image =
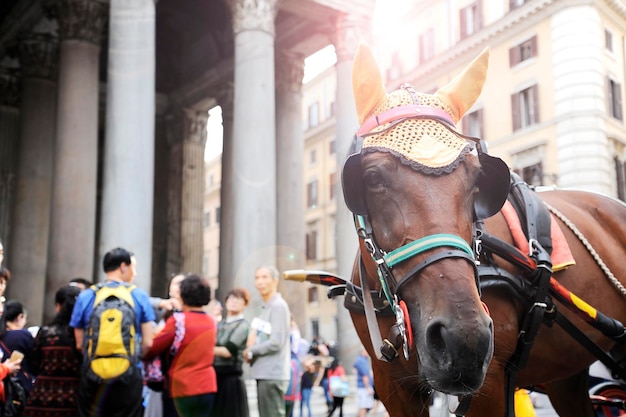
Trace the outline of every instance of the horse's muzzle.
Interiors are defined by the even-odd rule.
[[[463,320],[455,321],[443,318],[435,318],[427,324],[423,338],[417,341],[417,349],[420,361],[420,373],[433,389],[444,393],[456,395],[470,394],[478,390],[483,384],[489,364],[493,354],[493,321],[485,314],[481,314],[473,321]]]

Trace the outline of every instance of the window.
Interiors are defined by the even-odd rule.
[[[315,207],[318,203],[318,184],[317,180],[313,180],[307,184],[307,207]]]
[[[543,163],[539,162],[533,165],[524,167],[522,170],[521,175],[522,178],[527,184],[536,186],[543,185],[543,171],[542,164]]]
[[[316,102],[309,106],[308,113],[308,128],[312,128],[318,125],[319,123],[319,104]]]
[[[617,82],[611,78],[608,78],[608,84],[609,112],[610,116],[618,120],[622,120],[623,118],[622,108],[621,89],[621,85]]]
[[[514,67],[514,66],[531,58],[537,55],[537,39],[536,35],[531,38],[509,49],[509,57],[510,67]]]
[[[319,292],[317,286],[313,286],[308,289],[308,302],[311,303],[315,303],[319,302]]]
[[[609,52],[613,52],[613,36],[612,32],[607,29],[605,29],[605,47]]]
[[[331,155],[335,154],[336,145],[336,141],[334,139],[329,142],[329,154]]]
[[[509,0],[509,6],[510,10],[512,10],[521,6],[526,3],[526,0]]]
[[[203,223],[205,228],[208,228],[210,224],[210,212],[205,212],[204,215]]]
[[[533,85],[511,96],[512,108],[513,132],[538,123],[539,121],[538,98],[537,85]]]
[[[310,165],[314,165],[315,164],[317,159],[316,156],[316,150],[314,149],[310,151],[309,156],[309,161]]]
[[[307,260],[317,260],[317,230],[311,229],[306,235],[306,248],[305,248]]]
[[[399,51],[394,51],[392,55],[390,68],[387,71],[387,79],[390,81],[397,80],[403,74],[402,63]]]
[[[329,198],[331,201],[335,199],[336,195],[337,183],[337,174],[335,173],[331,173],[329,177]]]
[[[465,115],[462,120],[462,129],[464,134],[470,136],[481,138],[484,138],[483,127],[483,112],[482,108],[472,112]]]
[[[317,319],[311,319],[311,333],[313,338],[319,337],[320,335],[319,330],[319,320]]]
[[[209,259],[208,255],[204,255],[206,256],[203,256],[203,275],[208,275],[209,271]]]
[[[460,10],[460,32],[461,40],[471,35],[481,29],[482,25],[482,12],[480,6],[481,2],[478,1]]]
[[[419,36],[419,59],[420,63],[425,62],[434,57],[434,32],[431,27]]]
[[[219,224],[221,219],[221,206],[217,206],[215,210],[215,220],[216,224]]]

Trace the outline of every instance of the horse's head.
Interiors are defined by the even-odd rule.
[[[409,312],[406,322],[412,331],[422,380],[436,390],[452,394],[467,394],[475,391],[482,385],[493,351],[493,323],[480,299],[475,259],[476,236],[475,221],[495,214],[504,203],[509,185],[509,172],[504,162],[488,155],[482,141],[459,134],[454,126],[480,95],[487,68],[488,51],[483,52],[455,79],[432,95],[419,93],[406,85],[388,94],[384,90],[381,74],[370,50],[362,45],[355,58],[353,73],[354,96],[361,127],[357,133],[353,152],[345,163],[342,178],[346,203],[356,216],[360,236],[377,264],[378,273],[388,290],[387,298],[397,307]],[[372,259],[365,253],[364,261],[372,269]],[[394,297],[403,302],[395,303]]]

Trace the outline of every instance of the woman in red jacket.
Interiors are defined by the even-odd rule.
[[[183,305],[181,313],[176,313],[166,321],[165,327],[154,339],[153,345],[143,359],[148,360],[166,351],[171,350],[177,332],[184,331],[184,336],[173,357],[168,373],[169,391],[180,417],[208,417],[212,408],[217,387],[216,376],[213,366],[214,354],[214,348],[216,341],[216,323],[213,317],[207,314],[202,308],[210,302],[210,288],[207,280],[197,275],[189,275],[180,284],[180,293]],[[177,329],[176,320],[185,323]]]

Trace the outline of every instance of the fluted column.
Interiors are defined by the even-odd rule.
[[[19,132],[20,113],[18,109],[19,103],[19,93],[17,73],[15,69],[0,68],[0,239],[3,243],[7,254],[3,264],[10,269],[12,265],[10,249],[7,242],[11,232],[11,215],[15,184],[15,170],[16,148]]]
[[[106,17],[106,6],[97,0],[60,0],[55,2],[53,10],[59,19],[60,47],[56,132],[51,220],[46,287],[48,292],[53,292],[73,276],[93,277],[94,263],[98,150],[98,111],[99,89],[98,75],[101,34]],[[46,319],[54,314],[54,297],[46,297]],[[100,267],[95,270],[102,275]]]
[[[155,9],[154,0],[111,0],[109,24],[109,55],[108,64],[106,129],[99,251],[99,259],[112,248],[122,246],[135,253],[138,264],[138,273],[135,282],[145,289],[150,289],[152,261],[152,248],[154,163],[155,141],[154,134],[155,112]]]
[[[233,150],[233,220],[234,224],[232,262],[236,284],[253,288],[254,269],[261,264],[277,264],[276,236],[277,213],[276,208],[276,168],[274,62],[275,20],[278,0],[230,0],[233,22],[235,50],[234,87],[234,118],[232,142]],[[258,304],[259,295],[253,291],[254,304]]]
[[[277,225],[278,267],[280,271],[302,268],[305,262],[304,207],[303,165],[304,141],[301,110],[302,106],[302,81],[304,74],[304,56],[279,48],[276,54],[276,97],[277,187],[277,216],[280,220]],[[281,292],[290,305],[292,315],[301,329],[305,327],[305,303],[301,302],[306,298],[306,286],[293,281],[281,281]]]
[[[358,127],[358,122],[353,98],[351,77],[353,56],[360,40],[367,36],[369,32],[366,28],[369,22],[354,16],[345,16],[338,21],[334,43],[337,56],[336,71],[337,80],[336,105],[336,143],[337,167],[341,170],[354,134]],[[336,215],[336,246],[337,273],[344,277],[350,277],[355,256],[358,246],[358,241],[353,224],[352,216],[340,197],[337,204]],[[337,331],[338,337],[339,355],[344,363],[353,363],[360,349],[360,343],[347,310],[343,306],[343,297],[337,297],[338,306]]]
[[[235,285],[235,275],[232,262],[233,242],[233,172],[233,143],[232,139],[233,127],[233,83],[231,82],[226,84],[218,91],[217,96],[218,103],[222,109],[223,143],[221,162],[222,166],[220,194],[220,232],[219,255],[219,285],[216,297],[221,300],[223,300],[228,291],[232,289]]]
[[[168,208],[169,229],[168,238],[168,270],[202,274],[203,246],[204,181],[204,156],[206,140],[206,127],[208,119],[208,111],[184,108],[176,111],[170,115],[168,131],[168,140],[170,144],[170,174]]]
[[[9,287],[10,297],[27,302],[29,317],[33,323],[40,323],[43,318],[43,313],[46,290],[45,281],[47,262],[51,203],[57,96],[56,87],[58,56],[58,39],[52,35],[32,34],[23,39],[19,46],[19,59],[22,71],[21,90],[21,111],[20,138],[15,205],[12,238],[9,246],[12,266],[12,276],[20,283]]]

